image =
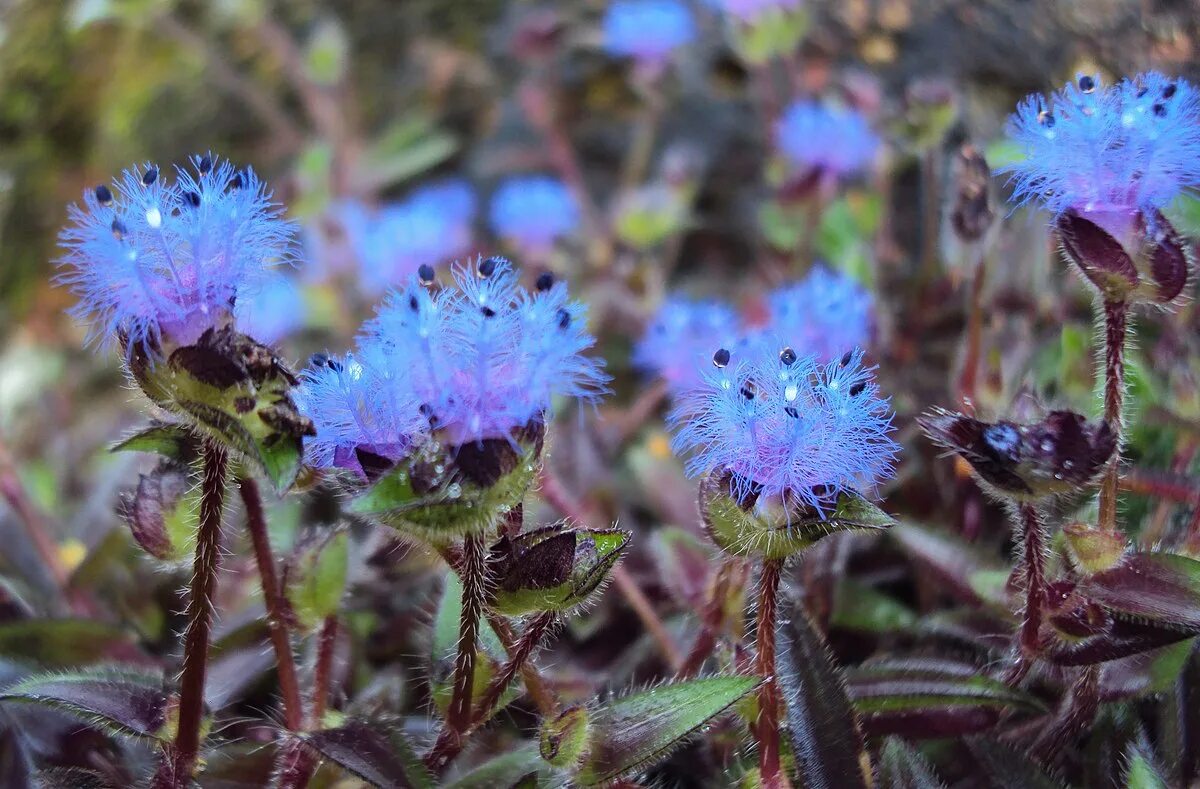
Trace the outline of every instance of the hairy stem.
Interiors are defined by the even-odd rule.
[[[239,490],[246,512],[248,528],[258,568],[267,615],[267,626],[276,660],[285,726],[290,731],[299,731],[303,724],[303,709],[287,618],[287,605],[278,579],[258,484],[253,478],[245,477],[239,480]]]
[[[504,693],[529,661],[556,620],[555,612],[542,612],[533,618],[510,653],[509,659],[489,683],[473,713],[470,726],[461,736],[456,736],[448,729],[443,730],[426,759],[432,769],[439,770],[451,761],[462,749],[466,736],[487,721],[494,713]]]
[[[759,692],[759,707],[758,718],[754,728],[758,746],[759,763],[762,785],[765,789],[773,789],[789,785],[781,770],[779,724],[780,692],[775,676],[776,629],[778,598],[782,567],[782,560],[764,560],[760,582],[756,628],[757,674],[763,679]]]
[[[205,440],[203,446],[203,475],[194,565],[187,616],[188,624],[184,639],[183,666],[180,682],[177,731],[174,741],[165,753],[163,762],[154,780],[154,787],[178,789],[190,786],[199,751],[204,710],[204,693],[211,625],[214,612],[214,598],[220,559],[221,525],[227,476],[227,455],[224,447],[212,440]]]
[[[1077,736],[1090,727],[1095,717],[1099,705],[1100,665],[1094,664],[1082,668],[1073,685],[1059,717],[1038,739],[1033,746],[1033,755],[1039,760],[1046,763],[1052,763],[1070,739]]]
[[[446,721],[447,727],[455,737],[461,736],[470,726],[479,624],[484,605],[486,570],[486,547],[484,538],[481,534],[473,533],[467,535],[464,539],[460,572],[463,590],[458,648],[455,664],[453,690]]]
[[[1044,530],[1040,515],[1032,503],[1021,503],[1018,508],[1020,536],[1022,542],[1026,599],[1023,622],[1020,633],[1020,647],[1028,662],[1039,652],[1039,635],[1046,599],[1045,552],[1046,548]]]
[[[553,693],[546,685],[535,665],[526,661],[521,670],[526,691],[542,716],[547,718],[557,715],[559,710],[558,703]],[[487,615],[489,624],[496,633],[507,654],[511,657],[517,649],[517,638],[507,619],[490,611]]]
[[[1117,450],[1101,481],[1099,500],[1099,528],[1109,531],[1117,531],[1116,516],[1121,444],[1123,437],[1122,409],[1124,390],[1124,352],[1127,334],[1128,306],[1126,302],[1105,300],[1103,306],[1105,330],[1105,368],[1104,417],[1117,436]]]
[[[333,654],[337,639],[338,623],[335,615],[325,618],[318,636],[316,661],[314,671],[312,697],[308,721],[309,730],[319,730],[322,726],[330,689]],[[303,789],[307,787],[318,765],[318,759],[306,749],[301,741],[297,739],[291,741],[279,757],[276,769],[277,778],[275,789]]]

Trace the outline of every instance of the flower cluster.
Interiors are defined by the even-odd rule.
[[[801,356],[812,356],[820,363],[839,358],[847,351],[868,344],[872,327],[873,300],[870,294],[850,277],[818,265],[800,282],[779,289],[768,295],[768,324],[754,327],[742,324],[733,310],[720,302],[708,301],[694,302],[678,297],[669,298],[657,312],[635,349],[633,360],[637,367],[665,379],[672,394],[684,392],[702,383],[714,351],[722,347],[739,359],[775,345],[775,337],[781,337]]]
[[[526,252],[537,253],[549,250],[558,239],[571,233],[577,228],[580,219],[579,210],[572,195],[561,181],[547,176],[525,176],[508,179],[499,186],[493,196],[490,208],[490,222],[495,233]]]
[[[1001,170],[1011,176],[1016,201],[1038,201],[1057,215],[1071,208],[1082,213],[1152,211],[1162,208],[1183,190],[1200,185],[1200,95],[1190,83],[1152,72],[1107,87],[1095,77],[1085,74],[1048,98],[1038,95],[1025,98],[1009,121],[1008,134],[1024,153],[1024,159]]]
[[[690,455],[685,469],[692,476],[713,472],[730,474],[732,494],[738,501],[786,498],[821,512],[833,506],[842,492],[867,492],[890,475],[899,446],[890,438],[891,416],[887,400],[880,397],[871,368],[863,368],[861,351],[852,351],[837,361],[821,364],[811,357],[800,357],[790,346],[772,352],[761,348],[734,361],[727,349],[718,350],[702,385],[684,394],[669,417],[676,433],[672,447],[679,453]]]
[[[193,157],[189,167],[176,167],[173,181],[151,163],[127,170],[112,188],[102,184],[85,193],[83,205],[70,207],[71,223],[59,235],[65,254],[60,263],[64,270],[60,277],[80,298],[74,313],[90,325],[89,340],[123,338],[129,349],[165,343],[190,344],[207,329],[227,323],[240,297],[255,290],[275,264],[290,263],[294,253],[294,229],[253,172],[206,155]]]
[[[603,35],[606,48],[614,55],[633,58],[639,62],[652,65],[663,63],[675,49],[688,43],[696,36],[693,17],[687,6],[677,0],[616,0],[608,8],[603,21]]]
[[[776,130],[776,143],[779,150],[792,164],[807,171],[819,173],[826,178],[838,179],[848,177],[868,168],[875,157],[879,147],[879,140],[863,114],[852,108],[811,101],[798,101],[789,106],[779,121]]]
[[[454,288],[438,288],[433,268],[425,265],[405,288],[390,292],[376,316],[362,327],[354,352],[341,360],[320,359],[305,372],[296,401],[317,426],[318,437],[307,445],[312,465],[358,468],[359,450],[397,461],[434,432],[452,445],[507,438],[516,430],[540,419],[558,395],[593,401],[607,390],[602,361],[584,354],[595,342],[584,326],[584,306],[568,299],[566,285],[543,273],[532,293],[519,286],[517,274],[507,260],[491,258],[453,268]]]

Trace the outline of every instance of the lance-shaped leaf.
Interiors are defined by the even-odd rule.
[[[490,604],[496,611],[512,616],[538,611],[564,611],[584,603],[602,585],[628,545],[632,534],[621,530],[575,529],[564,522],[511,537],[505,536],[492,547],[489,563],[492,597]]]
[[[322,541],[305,549],[288,565],[285,586],[287,599],[299,623],[307,629],[315,628],[327,617],[336,614],[345,591],[348,569],[349,547],[349,535],[345,530],[330,534]]]
[[[822,512],[797,504],[784,505],[776,502],[758,504],[757,497],[749,496],[740,501],[732,494],[728,475],[712,473],[705,478],[700,487],[700,509],[709,534],[717,545],[733,555],[783,559],[803,550],[829,534],[855,530],[882,531],[895,525],[894,519],[869,501],[851,492],[843,492],[832,509]]]
[[[1100,695],[1102,701],[1133,699],[1167,693],[1174,689],[1194,648],[1196,642],[1194,638],[1168,646],[1109,662],[1104,666],[1101,678]]]
[[[1073,640],[1060,638],[1046,648],[1045,656],[1050,662],[1063,666],[1077,666],[1097,664],[1143,654],[1189,639],[1189,633],[1150,622],[1139,622],[1122,619],[1111,620],[1104,631],[1095,635]]]
[[[1062,789],[1063,784],[1050,776],[1025,752],[985,737],[974,737],[966,740],[969,751],[978,763],[982,774],[987,775],[990,783],[997,789]]]
[[[67,668],[95,662],[108,658],[118,651],[130,649],[134,644],[129,633],[114,626],[93,620],[75,619],[38,619],[0,623],[0,656],[23,659],[47,668]]]
[[[1189,634],[1200,633],[1200,561],[1182,556],[1158,552],[1130,553],[1115,567],[1082,580],[1079,585],[1080,593],[1105,607],[1118,617],[1150,622]]]
[[[714,718],[754,690],[759,682],[758,677],[720,676],[663,685],[613,700],[591,713],[588,753],[572,782],[581,786],[604,785],[622,776],[653,764]]]
[[[443,785],[443,789],[506,789],[523,785],[522,780],[532,787],[544,786],[551,772],[551,768],[541,759],[537,746],[533,744],[511,747],[507,752],[486,761],[458,777],[452,777]]]
[[[976,666],[940,660],[911,659],[872,663],[846,672],[849,693],[861,717],[867,734],[877,736],[896,734],[910,739],[953,736],[985,730],[996,724],[1002,712],[1042,712],[1045,708],[1036,698],[982,674]]]
[[[940,780],[923,755],[904,740],[897,737],[887,737],[881,749],[877,786],[881,789],[944,789],[944,785]]]
[[[61,767],[38,770],[35,786],[39,789],[111,789],[112,783],[104,774],[96,771],[80,768]],[[28,784],[5,784],[6,786],[23,787]]]
[[[354,512],[436,545],[443,545],[469,533],[489,529],[519,504],[533,481],[541,453],[544,426],[538,421],[516,431],[511,442],[506,439],[490,439],[449,448],[433,440],[394,467],[382,469],[376,479],[353,499],[349,508]]]
[[[380,789],[433,789],[435,781],[407,741],[395,726],[389,727],[387,735],[363,722],[352,720],[337,728],[312,732],[300,735],[303,743],[319,756],[332,762],[356,777]]]
[[[799,784],[810,789],[849,789],[869,786],[869,769],[857,721],[841,677],[822,640],[801,609],[797,609],[789,622],[781,622],[777,629],[776,673],[783,693],[791,742]]]
[[[199,456],[199,441],[195,434],[184,425],[154,420],[147,426],[134,432],[111,447],[112,452],[127,451],[153,453],[161,455],[165,458],[183,463],[189,463]]]
[[[93,668],[64,673],[41,674],[21,680],[0,693],[0,700],[34,703],[65,710],[116,736],[160,739],[164,737],[167,697],[161,675],[142,673],[120,668]]]
[[[1125,789],[1166,789],[1170,786],[1148,741],[1143,737],[1131,744],[1126,755],[1127,766],[1125,776]]]

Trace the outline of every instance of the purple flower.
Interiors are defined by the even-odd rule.
[[[822,265],[816,265],[804,280],[773,292],[768,298],[770,319],[769,332],[785,339],[801,355],[815,355],[819,361],[824,362],[841,357],[847,350],[867,345],[871,333],[873,302],[872,295],[845,274],[834,272]]]
[[[847,177],[868,168],[874,159],[879,146],[879,140],[862,114],[855,109],[810,101],[799,101],[790,105],[778,123],[776,130],[777,147],[791,163],[806,170],[818,172],[826,178],[838,179]]]
[[[511,437],[513,432],[543,417],[558,396],[594,401],[607,390],[602,361],[584,354],[595,342],[584,326],[584,306],[568,299],[566,286],[543,273],[532,294],[520,286],[509,261],[491,258],[452,269],[455,288],[436,288],[433,268],[427,267],[402,290],[391,292],[375,317],[362,328],[355,353],[367,407],[374,419],[368,425],[385,424],[386,432],[356,431],[350,419],[338,419],[350,429],[321,434],[322,414],[330,398],[341,407],[343,385],[317,385],[335,377],[323,368],[307,374],[300,397],[301,409],[317,422],[319,448],[309,458],[314,465],[342,465],[360,447],[395,461],[428,435],[436,434],[452,445]]]
[[[60,233],[60,242],[66,252],[59,264],[65,269],[59,278],[81,299],[72,312],[90,325],[89,340],[109,341],[122,335],[130,347],[165,342],[189,344],[207,329],[226,321],[240,296],[255,289],[273,265],[292,262],[295,230],[250,168],[242,170],[207,155],[192,157],[190,170],[179,166],[171,183],[154,164],[128,169],[112,188],[103,184],[85,193],[83,206],[70,207],[71,224]]]
[[[731,308],[717,301],[691,301],[674,295],[664,302],[646,329],[633,354],[633,364],[644,372],[655,374],[667,382],[669,390],[674,393],[682,392],[701,384],[706,370],[710,367],[713,353],[719,348],[732,346],[740,334],[738,317]]]
[[[1102,214],[1108,212],[1128,215],[1136,211],[1155,212],[1183,191],[1200,185],[1200,98],[1193,85],[1152,71],[1112,86],[1102,86],[1097,78],[1085,74],[1048,98],[1038,95],[1028,96],[1009,119],[1008,134],[1026,155],[1023,160],[999,170],[1010,174],[1016,202],[1038,201],[1057,215],[1071,209],[1084,213]]]
[[[880,397],[871,369],[863,369],[861,351],[848,352],[842,359],[822,365],[811,357],[799,357],[791,348],[769,351],[760,350],[731,359],[726,353],[713,357],[716,364],[705,376],[703,385],[684,394],[669,417],[676,434],[672,445],[677,453],[690,455],[685,468],[692,477],[714,471],[731,474],[734,494],[739,501],[756,496],[763,500],[784,498],[785,494],[819,511],[832,506],[842,492],[866,493],[891,474],[899,446],[890,438],[892,416],[887,401]]]
[[[691,41],[695,35],[694,21],[688,8],[677,0],[616,0],[609,5],[603,21],[604,43],[609,52],[621,57],[631,57],[646,64],[661,64],[669,57],[673,50]]]
[[[508,179],[499,186],[492,198],[490,210],[491,225],[497,235],[528,251],[544,251],[552,247],[557,239],[574,231],[579,223],[579,210],[572,195],[561,181],[545,176],[527,176]]]
[[[247,288],[235,305],[234,316],[239,329],[262,343],[270,345],[280,341],[304,325],[307,310],[303,294],[292,280],[281,275],[272,275],[252,288]]]

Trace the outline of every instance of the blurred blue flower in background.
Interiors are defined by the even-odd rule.
[[[239,330],[265,344],[276,344],[303,326],[307,318],[307,307],[302,290],[289,278],[276,273],[239,296],[234,308],[234,315]]]
[[[1037,95],[1025,98],[1009,121],[1008,134],[1024,153],[1023,159],[998,170],[1011,176],[1016,202],[1037,201],[1056,214],[1072,208],[1081,212],[1154,212],[1169,203],[1182,191],[1200,185],[1200,95],[1190,83],[1151,71],[1109,87],[1101,84],[1096,76],[1082,75],[1049,98]]]
[[[815,355],[820,362],[830,361],[857,347],[866,346],[870,339],[873,320],[873,296],[851,277],[817,264],[801,282],[775,290],[768,297],[769,322],[767,331],[785,339],[800,355]]]
[[[603,21],[604,44],[609,52],[620,57],[630,57],[647,64],[661,64],[675,49],[692,41],[696,32],[692,14],[685,4],[676,0],[617,0],[609,5]]]
[[[647,373],[654,374],[666,381],[670,392],[675,393],[683,392],[700,384],[707,369],[711,367],[713,353],[721,348],[731,348],[741,332],[737,314],[729,306],[714,300],[692,301],[680,296],[672,296],[663,303],[645,330],[642,337],[635,347],[632,359],[635,366]]]
[[[501,183],[493,195],[490,206],[490,223],[496,235],[507,240],[520,249],[541,254],[552,247],[556,240],[571,233],[578,227],[580,218],[578,207],[571,193],[560,180],[546,176],[522,176],[508,179]]]
[[[112,188],[102,184],[84,194],[84,206],[70,206],[70,223],[59,235],[64,250],[60,279],[81,299],[72,312],[90,325],[89,339],[109,342],[123,334],[130,348],[164,342],[191,344],[207,329],[221,324],[242,295],[258,288],[272,266],[293,262],[295,229],[254,173],[208,155],[192,157],[190,168],[177,167],[172,181],[153,164],[128,169]]]
[[[868,168],[874,160],[879,147],[879,139],[871,129],[866,117],[853,108],[832,105],[827,103],[804,100],[793,103],[786,109],[776,128],[776,140],[779,150],[792,164],[805,170],[816,171],[825,177],[836,180],[853,175]]]
[[[789,497],[821,512],[832,507],[842,492],[870,493],[892,473],[899,447],[891,438],[892,416],[887,400],[881,397],[871,369],[863,368],[861,351],[852,352],[839,360],[820,365],[813,357],[802,357],[780,342],[734,359],[722,358],[726,366],[709,367],[700,386],[681,395],[671,415],[675,452],[688,456],[685,469],[692,477],[714,471],[732,474],[733,493],[739,501],[755,495],[761,500]]]

